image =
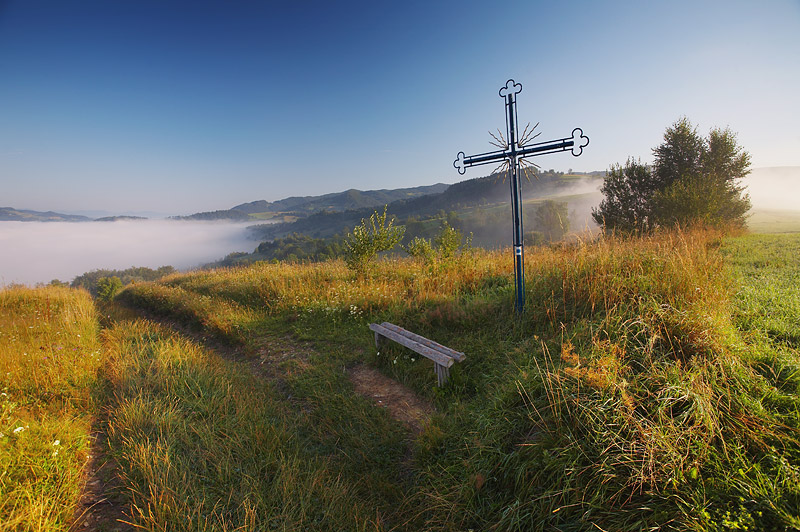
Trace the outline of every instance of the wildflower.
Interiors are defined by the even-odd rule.
[[[20,426],[16,428],[13,431],[14,434],[17,434],[25,430],[24,427]]]
[[[54,446],[59,446],[60,444],[60,440],[56,439],[58,440],[56,440],[51,444]]]

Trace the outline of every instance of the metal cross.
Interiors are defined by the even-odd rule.
[[[581,155],[584,147],[588,145],[589,139],[580,128],[573,129],[571,137],[528,145],[528,141],[535,137],[526,129],[518,140],[517,136],[519,129],[517,120],[516,95],[522,91],[522,85],[509,78],[506,85],[499,90],[499,94],[505,101],[505,112],[507,135],[505,139],[500,134],[497,145],[501,150],[466,157],[465,152],[459,152],[453,164],[460,174],[464,175],[468,167],[500,162],[507,167],[510,177],[513,223],[513,242],[515,273],[515,309],[520,314],[524,307],[524,263],[522,213],[522,200],[520,191],[519,170],[520,162],[529,157],[570,150],[573,156]]]

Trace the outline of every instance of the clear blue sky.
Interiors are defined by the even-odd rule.
[[[541,140],[568,136],[574,127],[582,127],[592,140],[583,156],[549,155],[537,161],[546,169],[602,170],[633,155],[648,161],[665,128],[684,114],[705,133],[712,126],[731,126],[757,166],[800,166],[800,0],[731,1],[489,2],[400,1],[324,2],[118,0],[84,1],[0,0],[0,206],[61,211],[93,210],[183,213],[226,208],[245,201],[358,189],[393,188],[462,180],[486,174],[490,167],[473,168],[462,178],[451,165],[458,150],[473,153],[490,150],[488,129],[504,128],[503,102],[496,92],[511,77],[525,86],[518,102],[520,122],[540,122]]]

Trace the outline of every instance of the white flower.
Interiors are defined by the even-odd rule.
[[[51,444],[54,446],[59,446],[60,444],[60,440],[56,439],[58,440],[56,440]]]
[[[13,430],[13,433],[16,434],[21,432],[25,430],[24,427],[20,426]]]

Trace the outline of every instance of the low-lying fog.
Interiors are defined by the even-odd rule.
[[[751,198],[753,209],[774,210],[787,210],[796,211],[800,210],[800,167],[782,167],[760,168],[753,169],[751,173],[743,182],[747,187],[747,192]]]
[[[157,267],[171,265],[179,269],[186,269],[219,259],[232,252],[243,251],[252,252],[258,243],[247,239],[246,227],[252,224],[162,220],[138,220],[131,221],[70,223],[66,222],[0,222],[0,286],[16,283],[28,284],[47,283],[54,279],[68,282],[82,273],[97,269],[124,269],[134,266]]]

